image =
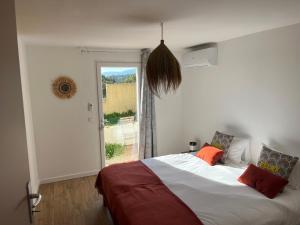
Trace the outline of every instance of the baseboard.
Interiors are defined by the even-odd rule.
[[[99,170],[92,170],[94,171],[80,172],[82,173],[69,174],[55,177],[45,178],[40,180],[40,184],[52,183],[55,182],[67,180],[72,179],[79,178],[87,176],[97,175],[99,172]]]
[[[37,192],[38,194],[40,190],[40,186],[41,184],[39,179],[37,182],[37,189],[36,187]]]

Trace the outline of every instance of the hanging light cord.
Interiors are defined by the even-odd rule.
[[[163,22],[160,23],[161,29],[161,40],[163,40]]]

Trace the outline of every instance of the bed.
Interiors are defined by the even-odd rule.
[[[175,211],[174,216],[183,217],[182,220],[189,217],[192,222],[185,222],[180,224],[227,225],[300,225],[300,190],[296,190],[286,187],[283,193],[282,193],[274,199],[269,199],[255,190],[237,181],[237,178],[245,171],[245,166],[232,164],[210,166],[204,161],[190,154],[174,154],[142,160],[141,163],[150,171],[157,176],[162,183],[170,192],[183,210]],[[105,175],[108,180],[109,176],[110,167],[99,173],[96,185],[100,193],[104,196],[105,202],[112,215],[112,217],[116,225],[146,225],[149,218],[155,217],[152,211],[142,207],[135,207],[140,205],[145,206],[149,200],[143,197],[135,196],[129,201],[123,202],[122,198],[131,194],[128,188],[131,184],[122,183],[122,185],[118,185],[118,191],[122,193],[114,206],[111,202],[109,193],[117,180],[126,180],[126,167],[130,169],[130,163],[126,163],[121,176],[105,182]],[[142,189],[146,189],[156,197],[161,193],[156,193],[146,184],[150,179],[146,179],[138,185]],[[173,224],[170,221],[156,220],[154,225],[160,225]],[[144,217],[144,223],[136,222],[140,218],[136,218],[140,210],[144,211],[140,214]],[[162,212],[161,216],[172,217],[172,212],[166,207],[166,213]],[[133,213],[127,214],[134,204]],[[199,221],[194,223],[193,216],[197,217]],[[156,205],[160,205],[159,198],[156,201]],[[178,215],[182,211],[188,214]],[[162,196],[161,201],[162,206],[164,201]],[[117,166],[122,169],[122,164]],[[174,221],[180,221],[179,217]]]

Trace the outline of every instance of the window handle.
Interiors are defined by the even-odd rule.
[[[100,121],[100,126],[99,127],[100,129],[104,129],[105,125],[104,123],[104,119],[102,117]]]

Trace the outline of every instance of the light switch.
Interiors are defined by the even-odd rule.
[[[93,110],[93,104],[92,103],[88,103],[88,111],[92,112]]]

